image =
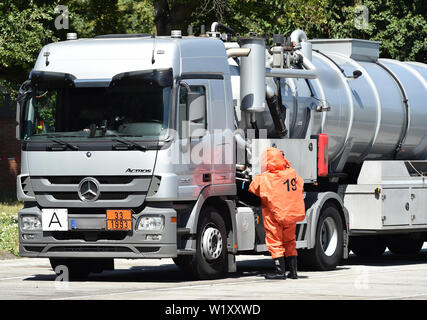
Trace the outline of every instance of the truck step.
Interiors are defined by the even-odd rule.
[[[189,234],[190,232],[190,228],[177,228],[177,233],[181,235],[182,234]]]
[[[194,255],[196,252],[196,250],[194,249],[178,249],[177,252],[178,255]]]

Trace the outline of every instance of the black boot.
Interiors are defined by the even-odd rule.
[[[288,277],[292,279],[298,279],[297,270],[297,256],[289,256],[288,259],[290,268],[290,272],[288,273]]]
[[[276,271],[275,273],[270,273],[265,275],[265,278],[268,279],[281,279],[286,280],[286,272],[285,274],[286,268],[285,263],[285,259],[284,257],[280,257],[275,259],[274,260]]]

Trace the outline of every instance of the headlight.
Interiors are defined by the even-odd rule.
[[[155,231],[162,230],[164,227],[164,216],[142,216],[138,221],[136,229],[138,230],[151,231]]]
[[[21,219],[21,226],[22,230],[27,231],[31,230],[32,231],[37,230],[41,230],[42,228],[42,223],[39,216],[23,216]]]

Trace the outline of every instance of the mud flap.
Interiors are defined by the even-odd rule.
[[[235,257],[235,255],[231,253],[228,253],[228,271],[229,273],[233,273],[237,271],[237,267]]]

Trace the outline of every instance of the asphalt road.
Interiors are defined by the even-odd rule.
[[[419,255],[413,259],[394,256],[387,252],[382,257],[371,259],[357,257],[353,255],[334,271],[322,272],[299,271],[300,278],[296,280],[265,280],[260,274],[273,269],[272,259],[264,256],[238,256],[237,273],[231,275],[226,278],[206,281],[196,281],[186,278],[174,264],[171,259],[153,260],[115,260],[116,270],[90,275],[86,281],[74,282],[57,281],[47,259],[24,259],[0,260],[0,299],[12,299],[29,300],[33,299],[52,300],[101,300],[106,299],[181,300],[194,299],[215,300],[260,300],[267,299],[271,300],[308,299],[323,300],[358,299],[380,300],[397,299],[427,299],[427,244]]]

